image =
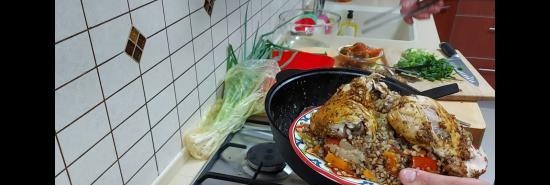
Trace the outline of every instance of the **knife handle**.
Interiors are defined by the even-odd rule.
[[[457,54],[455,50],[452,46],[451,44],[445,42],[441,42],[443,43],[439,43],[441,44],[439,45],[442,50],[443,53],[448,57],[450,57],[456,54]]]

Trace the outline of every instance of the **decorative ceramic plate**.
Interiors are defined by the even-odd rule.
[[[306,152],[306,145],[303,141],[297,130],[297,129],[305,126],[306,125],[310,124],[310,120],[313,114],[317,111],[319,107],[317,107],[305,111],[298,116],[293,122],[290,127],[289,131],[289,135],[291,143],[293,149],[303,162],[307,164],[311,168],[322,175],[336,182],[341,184],[352,185],[378,185],[377,183],[369,181],[364,179],[348,177],[340,176],[334,173],[326,164],[324,160],[316,156]]]

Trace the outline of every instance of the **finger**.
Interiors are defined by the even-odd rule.
[[[407,24],[413,24],[413,18],[411,17],[405,17],[404,20]]]
[[[419,170],[410,168],[402,169],[399,174],[399,178],[401,182],[405,185],[462,185],[466,184],[471,185],[489,185],[489,183],[483,181],[478,179],[447,176],[431,173]]]
[[[404,15],[409,13],[410,11],[415,9],[417,6],[415,2],[416,1],[407,0],[403,0],[401,4],[401,8],[400,13]]]
[[[421,19],[426,19],[430,18],[431,14],[432,13],[425,12],[421,12],[423,13],[420,13],[414,16],[414,18]]]

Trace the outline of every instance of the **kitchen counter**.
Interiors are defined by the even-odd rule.
[[[183,146],[182,151],[176,156],[166,169],[153,183],[153,185],[175,185],[190,184],[198,173],[203,167],[206,161],[194,159],[187,154]],[[436,50],[440,42],[433,18],[426,20],[415,20],[414,26],[415,28],[415,39],[411,41],[372,39],[364,38],[360,41],[380,47],[388,47],[399,46],[402,48],[407,48],[412,47],[432,50]],[[494,101],[491,107],[484,107],[481,110],[478,102],[441,101],[442,105],[459,119],[468,123],[472,123],[474,127],[482,129],[486,128],[486,123],[493,124],[487,126],[492,128],[491,133],[487,133],[481,132],[481,136],[491,134],[490,142],[494,143]],[[481,178],[491,182],[494,181],[494,145],[487,144],[484,139],[481,144],[483,149],[489,154],[489,163],[492,163],[486,174]],[[326,37],[322,39],[334,47],[357,42],[359,38],[351,37]],[[399,0],[354,0],[353,3],[361,3],[376,6],[385,6],[389,7],[394,6],[399,3]],[[315,52],[321,52],[325,51],[330,55],[334,56],[335,48],[303,48],[303,50]],[[194,127],[199,123],[187,123],[185,130],[190,130],[188,129]],[[335,3],[333,2],[327,1],[327,3]],[[488,116],[486,112],[490,113]]]

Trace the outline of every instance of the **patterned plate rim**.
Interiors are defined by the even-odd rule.
[[[333,181],[341,184],[350,185],[356,185],[359,183],[352,182],[348,180],[344,179],[344,177],[342,177],[327,171],[313,164],[298,147],[296,142],[295,133],[296,126],[299,120],[304,116],[319,108],[320,107],[314,107],[302,112],[297,118],[295,118],[290,127],[289,132],[289,136],[292,143],[291,145],[294,151],[302,161],[312,169],[327,178]],[[377,183],[362,179],[354,178],[355,179],[362,180],[367,183],[371,183],[373,185],[377,185]]]

